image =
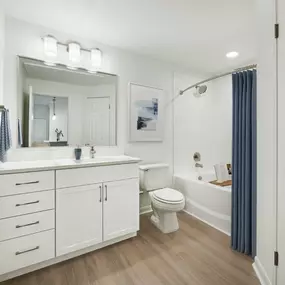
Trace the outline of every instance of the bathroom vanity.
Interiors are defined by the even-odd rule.
[[[123,156],[116,157],[99,157],[76,162],[72,159],[49,161],[7,163],[0,165],[0,281],[8,279],[80,255],[135,236],[139,228],[139,192],[138,165],[139,159]]]

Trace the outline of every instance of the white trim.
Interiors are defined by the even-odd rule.
[[[144,206],[140,208],[140,215],[147,214],[152,212],[152,208],[149,204],[148,206]]]
[[[262,285],[272,285],[272,284],[263,266],[258,258],[259,257],[255,257],[255,261],[252,266],[261,284]]]
[[[105,247],[119,242],[136,236],[137,234],[135,231],[134,233],[128,234],[118,238],[108,241],[89,247],[83,249],[78,251],[73,252],[60,256],[54,258],[47,261],[46,261],[33,265],[11,272],[4,274],[0,276],[0,282],[17,277],[18,276],[38,270],[48,266],[50,266],[73,258],[96,250]]]
[[[217,227],[210,223],[205,220],[202,219],[194,214],[191,213],[184,209],[183,211],[189,215],[192,216],[197,219],[206,224],[219,231],[227,235],[227,236],[231,236],[231,234],[230,233],[223,230]]]

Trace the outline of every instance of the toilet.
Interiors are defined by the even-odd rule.
[[[153,213],[151,217],[151,222],[159,229],[164,233],[169,233],[177,231],[179,228],[179,226],[176,212],[183,210],[185,203],[185,199],[182,193],[176,190],[167,187],[171,182],[171,177],[169,171],[169,166],[166,164],[152,164],[148,165],[140,165],[140,190],[148,192],[150,197]]]

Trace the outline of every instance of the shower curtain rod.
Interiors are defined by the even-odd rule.
[[[237,72],[240,72],[252,69],[254,69],[258,66],[255,64],[251,65],[250,65],[235,69],[232,71],[218,75],[211,77],[205,80],[199,82],[193,85],[192,85],[185,89],[180,91],[179,94],[182,95],[187,91],[200,85],[207,82],[224,77],[225,76],[233,74]]]

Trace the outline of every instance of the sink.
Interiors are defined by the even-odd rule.
[[[127,157],[123,156],[95,156],[95,158],[82,158],[82,159],[78,161],[74,159],[66,159],[56,160],[55,163],[59,166],[71,165],[90,164],[114,162],[121,161],[125,161]]]

